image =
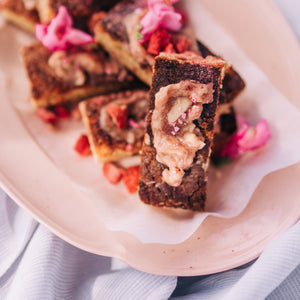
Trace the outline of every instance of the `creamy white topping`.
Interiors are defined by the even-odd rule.
[[[129,109],[129,118],[135,118],[134,127],[130,126],[130,121],[127,128],[121,129],[116,126],[111,118],[107,112],[107,105],[103,105],[100,114],[99,122],[101,129],[105,131],[113,138],[119,141],[126,141],[129,145],[134,145],[136,141],[142,138],[144,134],[145,128],[145,124],[144,119],[147,111],[148,105],[148,93],[145,91],[139,90],[141,91],[136,91],[123,96],[123,97],[113,101],[114,105],[126,105]]]
[[[145,133],[144,139],[144,143],[149,146],[151,141],[150,142],[150,137],[148,133]]]
[[[213,102],[213,87],[212,83],[206,84],[186,80],[179,83],[169,85],[161,88],[155,95],[155,107],[152,117],[152,129],[154,140],[154,146],[156,150],[156,160],[167,166],[162,175],[163,180],[168,184],[172,186],[178,186],[181,182],[184,175],[184,170],[188,168],[192,165],[196,152],[205,146],[204,140],[199,129],[192,121],[198,119],[202,113],[203,105],[204,104]]]
[[[119,80],[123,80],[128,74],[126,70],[122,67],[113,59],[105,58],[99,52],[98,54],[90,52],[79,52],[70,54],[66,51],[60,50],[61,51],[56,51],[49,57],[48,62],[49,66],[54,70],[55,74],[66,82],[79,86],[84,85],[87,79],[86,77],[86,73],[97,75],[103,75],[105,74],[109,76],[111,75],[118,76]]]

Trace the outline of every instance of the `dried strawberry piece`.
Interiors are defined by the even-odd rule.
[[[157,55],[161,52],[160,51],[164,50],[167,45],[169,44],[170,40],[170,36],[166,30],[164,29],[162,29],[157,31],[151,35],[147,49],[147,52],[156,56]]]
[[[178,53],[183,53],[188,50],[191,45],[191,41],[189,40],[185,37],[181,36],[176,43],[176,45],[175,46]]]
[[[133,166],[128,168],[124,171],[123,180],[123,181],[129,193],[134,193],[137,191],[139,182],[140,170],[140,166]]]
[[[77,140],[74,146],[74,149],[79,155],[84,156],[89,156],[91,153],[90,146],[88,138],[85,134],[81,134]]]
[[[59,118],[68,118],[69,116],[69,111],[63,106],[56,106],[54,109]]]
[[[163,51],[163,52],[168,53],[176,53],[176,52],[172,43],[169,43],[165,48]]]
[[[111,184],[117,184],[122,179],[124,172],[124,170],[113,163],[108,162],[103,164],[103,174],[108,180]]]
[[[52,111],[48,109],[44,108],[38,108],[36,111],[36,115],[45,122],[50,123],[54,123],[58,120],[58,116]]]
[[[107,105],[107,112],[110,116],[115,124],[121,129],[122,129],[126,128],[127,124],[128,111],[126,105],[119,105],[111,103]]]

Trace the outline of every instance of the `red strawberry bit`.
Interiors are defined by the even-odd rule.
[[[59,118],[68,118],[69,116],[69,112],[65,107],[61,106],[56,106],[54,109]]]
[[[170,36],[166,30],[164,29],[157,31],[151,35],[147,50],[147,52],[156,56],[157,55],[161,52],[160,51],[164,50],[167,45],[169,44],[170,40]]]
[[[140,170],[140,166],[133,166],[126,169],[123,176],[123,181],[129,193],[134,193],[137,191],[139,182]]]
[[[163,51],[163,52],[168,53],[176,53],[176,52],[172,43],[169,43],[165,48]]]
[[[47,123],[54,123],[58,120],[58,116],[52,111],[45,108],[38,108],[36,111],[36,115],[42,120]]]
[[[73,148],[79,155],[84,156],[89,156],[91,153],[90,146],[88,138],[85,134],[81,134],[77,140]]]
[[[122,179],[124,172],[124,170],[113,163],[108,162],[103,164],[103,174],[108,180],[111,184],[117,184]]]
[[[188,50],[191,45],[190,39],[189,41],[185,36],[184,38],[183,36],[179,38],[176,44],[176,46],[175,46],[178,53],[183,53]]]
[[[128,111],[126,105],[119,105],[111,103],[113,104],[107,104],[107,112],[110,116],[115,124],[121,129],[122,129],[126,128],[127,124]]]

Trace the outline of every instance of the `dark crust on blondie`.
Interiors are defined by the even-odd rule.
[[[221,81],[221,73],[224,66],[223,61],[219,60],[215,63],[210,63],[205,61],[195,64],[189,60],[183,61],[172,59],[168,59],[166,55],[160,55],[155,62],[152,86],[150,92],[150,99],[149,112],[147,116],[146,131],[150,138],[150,145],[143,143],[142,153],[141,174],[139,186],[139,194],[141,199],[144,203],[162,207],[170,207],[188,209],[199,211],[203,211],[205,206],[207,185],[207,169],[203,164],[208,164],[213,135],[214,121],[219,95],[219,88]],[[151,125],[152,113],[155,107],[155,95],[161,87],[180,82],[184,80],[194,80],[203,84],[213,83],[214,94],[212,103],[203,105],[203,111],[199,119],[195,123],[203,135],[206,146],[196,153],[192,167],[186,170],[182,182],[178,187],[174,187],[167,184],[162,180],[162,173],[165,168],[165,166],[156,160],[156,150],[153,145],[153,135]],[[195,163],[198,161],[202,163]]]
[[[0,10],[6,10],[10,11],[16,15],[24,18],[30,22],[31,22],[34,24],[40,21],[39,20],[38,14],[36,10],[26,10],[22,0],[5,0],[1,2],[0,3]]]
[[[137,140],[134,145],[132,149],[128,150],[125,148],[128,144],[126,141],[122,140],[117,141],[117,140],[111,137],[111,135],[101,128],[99,120],[100,118],[101,109],[105,104],[110,103],[121,98],[128,96],[128,93],[132,94],[135,93],[135,89],[131,91],[122,92],[96,97],[83,101],[79,106],[86,126],[88,131],[88,135],[90,143],[92,146],[92,150],[95,156],[99,160],[106,161],[117,160],[124,157],[139,153],[142,147],[143,139]]]
[[[126,0],[119,3],[112,9],[108,13],[104,19],[102,20],[101,25],[104,29],[106,31],[110,34],[113,39],[123,42],[128,42],[128,37],[126,29],[124,25],[124,19],[127,15],[132,13],[138,8],[144,8],[148,5],[146,0]]]
[[[90,96],[112,92],[114,90],[119,90],[123,88],[126,88],[133,83],[133,80],[129,81],[118,82],[117,78],[108,78],[104,75],[96,78],[88,77],[88,81],[84,86],[78,87],[67,83],[58,77],[57,77],[52,68],[48,65],[48,60],[52,52],[48,51],[40,42],[33,45],[24,47],[21,50],[21,54],[26,71],[30,82],[31,92],[31,97],[37,106],[46,106],[58,104],[50,99],[55,96],[55,101],[61,103],[65,102],[64,99],[65,95],[72,91],[73,95],[76,94],[76,90],[80,90],[81,94],[84,88],[86,91],[86,95],[80,96],[80,99],[74,99],[77,100],[81,100]],[[102,86],[103,91],[100,93],[96,92]],[[95,93],[92,92],[95,87]],[[137,80],[135,80],[137,84]]]
[[[220,91],[219,103],[222,104],[227,104],[232,102],[242,91],[245,87],[245,83],[241,76],[236,72],[232,66],[228,66],[225,71],[225,75],[223,80],[222,87]],[[215,54],[202,43],[199,41],[197,41],[198,46],[199,50],[204,58],[208,56],[216,56]]]

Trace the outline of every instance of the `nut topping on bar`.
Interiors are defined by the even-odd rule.
[[[110,76],[116,76],[120,82],[124,77],[128,76],[127,70],[121,66],[114,60],[109,57],[105,58],[104,55],[94,53],[90,51],[88,52],[78,48],[74,53],[63,50],[56,51],[49,57],[48,62],[49,65],[53,70],[58,77],[65,82],[77,86],[81,86],[85,84],[87,80],[87,74],[93,74],[97,76],[105,75]]]
[[[192,121],[198,119],[202,112],[202,104],[207,104],[213,102],[213,90],[212,83],[204,84],[185,80],[178,83],[169,85],[161,88],[155,95],[155,107],[152,117],[152,129],[154,140],[154,145],[157,153],[156,158],[158,162],[165,164],[168,168],[163,171],[162,175],[163,181],[172,186],[178,186],[181,182],[184,175],[184,169],[189,168],[192,164],[197,151],[205,146],[204,139],[200,131]]]
[[[148,100],[145,91],[141,90],[138,90],[133,93],[126,95],[125,94],[123,98],[119,93],[119,98],[112,103],[104,104],[102,105],[100,113],[99,124],[103,131],[107,132],[112,137],[116,140],[119,141],[123,140],[124,141],[131,145],[135,144],[136,140],[140,140],[144,135],[144,121],[145,113],[147,109],[148,105]],[[135,122],[132,117],[133,115],[136,120]]]
[[[84,70],[93,71],[97,74],[101,73],[105,73],[104,72],[102,65],[99,61],[95,55],[89,55],[85,53],[78,53],[69,55],[66,51],[60,50],[55,52],[49,57],[48,62],[49,66],[53,69],[56,75],[64,81],[74,85],[79,86],[84,85],[86,80],[86,76]]]

